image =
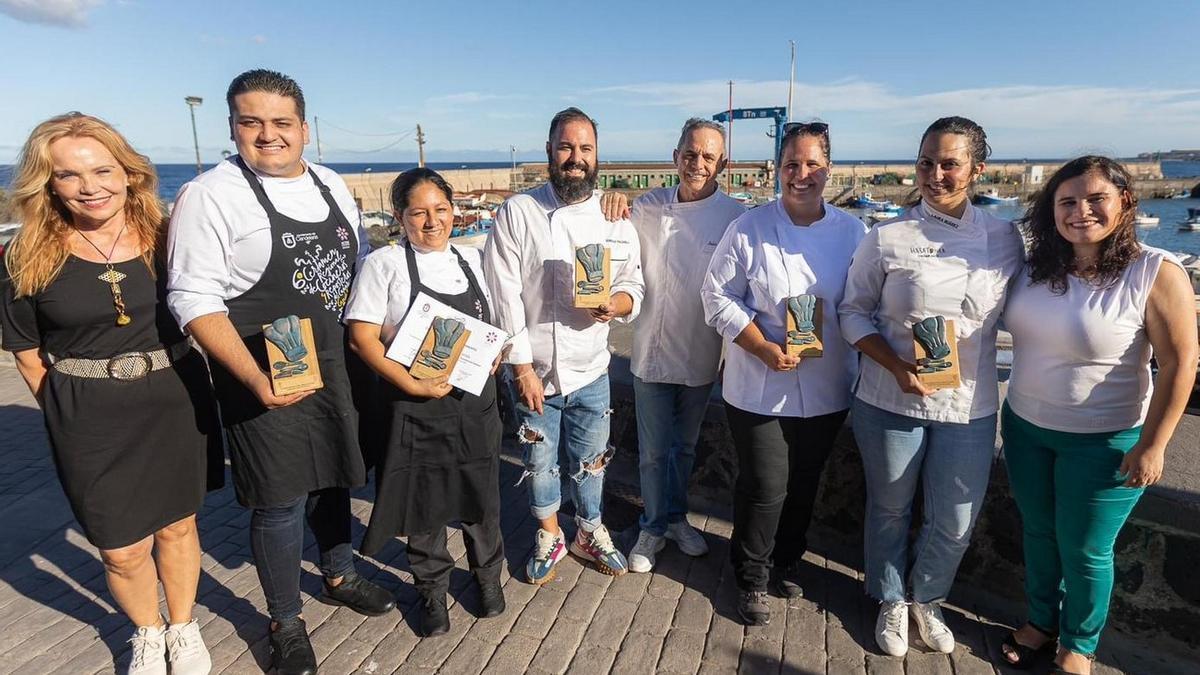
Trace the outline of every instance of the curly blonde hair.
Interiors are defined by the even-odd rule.
[[[137,237],[143,250],[142,259],[154,275],[154,257],[164,224],[164,208],[157,195],[158,177],[149,159],[135,151],[123,136],[103,120],[76,111],[45,120],[34,129],[21,151],[12,185],[12,198],[23,226],[6,250],[5,263],[17,297],[33,295],[45,289],[59,274],[69,255],[68,239],[72,229],[72,216],[60,199],[52,193],[50,185],[53,171],[50,146],[62,138],[91,138],[103,145],[123,168],[128,178],[128,191],[125,206],[126,225]]]

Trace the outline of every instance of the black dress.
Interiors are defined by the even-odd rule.
[[[103,550],[131,545],[165,526],[198,511],[208,486],[215,489],[223,481],[223,458],[214,402],[204,359],[195,351],[190,351],[170,368],[154,371],[141,379],[130,381],[76,377],[50,369],[45,380],[41,403],[57,472],[75,516],[89,541]],[[15,300],[13,284],[4,272],[1,316],[3,348],[12,352],[36,348],[55,357],[101,359],[132,351],[154,351],[184,339],[165,303],[165,273],[160,269],[156,282],[141,258],[114,264],[114,268],[127,276],[120,283],[131,324],[118,328],[110,287],[97,279],[106,266],[70,256],[56,279],[40,293]]]
[[[492,376],[479,396],[457,389],[439,400],[410,396],[381,377],[378,416],[388,438],[376,469],[376,499],[360,551],[365,555],[373,555],[397,534],[410,535],[440,530],[451,522],[482,523],[498,520],[499,508],[498,468],[502,429],[498,411],[496,381]],[[468,280],[468,291],[450,296],[422,285],[411,248],[406,243],[406,258],[411,284],[410,308],[420,291],[464,313],[490,322],[490,309],[476,277],[461,255],[451,247]]]

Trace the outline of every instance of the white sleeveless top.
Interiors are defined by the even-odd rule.
[[[1164,250],[1142,245],[1142,253],[1110,287],[1100,288],[1071,275],[1064,295],[1054,295],[1045,282],[1030,286],[1027,269],[1011,289],[1003,320],[1013,337],[1013,368],[1006,401],[1017,415],[1042,428],[1073,433],[1111,432],[1133,428],[1144,423],[1153,387],[1149,362],[1153,352],[1145,331],[1146,305],[1162,262],[1180,265],[1179,261]]]

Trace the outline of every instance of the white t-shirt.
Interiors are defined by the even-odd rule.
[[[408,309],[412,287],[403,244],[395,244],[373,251],[363,262],[353,285],[343,318],[347,322],[353,320],[381,325],[381,340],[385,345],[391,343]],[[421,283],[433,291],[455,296],[467,291],[470,285],[453,251],[457,250],[467,262],[490,306],[491,298],[484,281],[480,252],[474,248],[449,245],[446,250],[424,252],[414,248],[415,260]]]
[[[726,340],[726,362],[722,387],[724,399],[737,408],[759,414],[792,417],[811,417],[847,410],[857,369],[857,354],[843,339],[836,315],[851,258],[866,229],[862,221],[847,212],[825,203],[825,216],[808,226],[796,226],[778,200],[746,212],[732,223],[712,257],[701,291],[706,320]],[[803,294],[818,296],[822,313],[823,356],[802,358],[795,371],[774,372],[752,354],[732,342],[754,320],[767,340],[783,346],[787,331],[786,298]]]
[[[995,347],[998,321],[1010,282],[1023,265],[1024,247],[1016,226],[969,205],[960,220],[935,211],[922,203],[895,219],[878,224],[870,230],[855,253],[839,314],[844,338],[851,344],[878,332],[902,360],[915,361],[912,324],[936,314],[954,322],[962,384],[956,389],[941,389],[926,397],[902,392],[892,374],[871,358],[863,357],[856,396],[867,404],[901,415],[940,422],[963,423],[997,413],[999,397]]]
[[[635,322],[631,364],[632,373],[644,381],[699,386],[712,383],[716,378],[721,352],[721,337],[705,323],[700,290],[708,264],[730,223],[747,210],[743,205],[718,190],[705,199],[689,202],[678,202],[678,187],[653,189],[634,201],[630,218],[640,237],[642,268],[647,290],[640,314]]]
[[[224,302],[247,292],[259,281],[270,259],[273,244],[268,217],[233,157],[182,186],[176,198],[167,239],[168,265],[168,306],[182,328],[199,316],[215,313],[228,313]],[[322,222],[329,216],[329,207],[307,171],[297,178],[278,178],[259,175],[266,195],[279,213],[302,222]],[[367,236],[362,226],[358,209],[343,180],[333,171],[317,164],[306,163],[325,185],[351,225],[356,226],[360,261],[370,251]]]
[[[1013,368],[1006,400],[1015,414],[1042,428],[1073,433],[1098,433],[1130,429],[1144,423],[1153,389],[1150,361],[1153,352],[1145,330],[1146,308],[1151,289],[1163,264],[1181,265],[1175,257],[1163,250],[1142,245],[1142,255],[1131,263],[1111,287],[1100,288],[1070,274],[1064,295],[1054,295],[1046,282],[1030,286],[1027,272],[1021,275],[1011,291],[1004,315],[1005,326],[1013,335]]]

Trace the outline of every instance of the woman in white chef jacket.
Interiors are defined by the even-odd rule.
[[[747,624],[765,625],[771,618],[765,595],[769,587],[778,594],[789,597],[801,594],[797,573],[822,469],[851,403],[850,390],[857,372],[857,356],[842,338],[836,315],[851,257],[866,228],[859,219],[825,202],[822,195],[830,170],[828,125],[817,122],[786,125],[779,160],[782,193],[779,199],[745,213],[733,222],[715,251],[701,291],[706,321],[722,335],[727,346],[722,390],[740,467],[735,492],[731,554],[739,593],[738,612]],[[790,338],[801,342],[822,341],[823,355],[789,356],[783,346]],[[789,336],[789,300],[801,316]]]
[[[1023,250],[1019,233],[1013,225],[971,205],[969,192],[990,151],[982,127],[962,117],[935,120],[922,137],[916,171],[920,202],[900,217],[874,226],[857,249],[839,312],[843,335],[864,354],[851,421],[863,460],[867,491],[865,534],[866,592],[881,602],[875,638],[885,654],[906,654],[909,609],[923,641],[937,652],[953,652],[954,636],[944,623],[939,605],[950,589],[986,492],[994,455],[998,393],[995,351],[997,325],[1009,282],[1022,266]],[[961,384],[956,388],[933,391],[919,381],[916,374],[913,325],[935,315],[953,322]],[[922,530],[910,552],[908,535],[913,499],[919,483],[924,495]]]

